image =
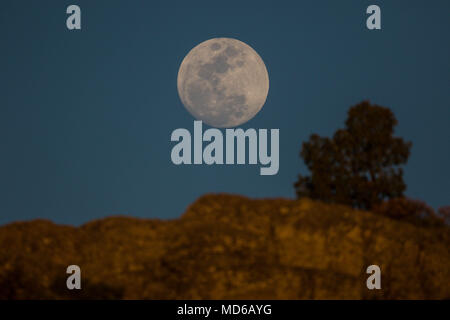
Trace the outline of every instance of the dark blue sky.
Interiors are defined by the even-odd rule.
[[[188,205],[206,192],[229,192],[255,197],[294,197],[293,185],[299,172],[307,172],[298,154],[302,143],[313,133],[330,135],[343,124],[348,108],[365,99],[392,109],[399,121],[396,134],[413,142],[412,154],[405,170],[408,196],[425,200],[434,207],[450,204],[450,82],[450,1],[289,1],[124,1],[36,1],[2,0],[0,6],[0,195],[0,223],[37,218],[46,218],[61,223],[79,224],[97,218],[118,214],[146,217],[171,218],[180,216]],[[245,42],[254,48],[266,63],[270,80],[270,89],[266,104],[257,116],[242,128],[280,128],[280,170],[277,176],[259,176],[259,166],[174,166],[170,159],[170,133],[177,128],[188,128],[192,133],[193,118],[183,107],[177,94],[176,79],[180,63],[189,50],[201,42],[214,37],[231,37]],[[379,4],[382,11],[382,31],[370,31],[365,28],[366,9],[369,4]],[[67,31],[65,9],[70,4],[78,4],[82,11],[82,31]]]

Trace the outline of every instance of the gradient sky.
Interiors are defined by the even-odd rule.
[[[449,1],[259,1],[80,1],[36,1],[2,0],[0,6],[0,195],[0,223],[39,218],[75,225],[94,219],[117,214],[153,218],[174,218],[180,216],[188,205],[201,195],[210,192],[236,193],[254,197],[294,197],[293,185],[299,172],[307,173],[299,155],[301,143],[313,133],[329,136],[344,123],[348,108],[365,99],[393,110],[400,123],[395,133],[413,142],[412,154],[405,170],[408,196],[424,200],[434,207],[450,204],[450,84]],[[257,116],[242,128],[280,128],[280,171],[276,176],[259,176],[259,166],[174,166],[170,158],[170,133],[177,128],[188,128],[192,133],[193,117],[183,108],[177,93],[176,81],[179,65],[188,51],[201,42],[214,37],[231,37],[245,42],[254,48],[266,63],[270,80],[270,89],[266,104]],[[369,4],[379,4],[382,11],[382,31],[370,31],[365,28],[366,9]],[[77,3],[82,9],[82,31],[69,31],[66,27],[66,6]]]

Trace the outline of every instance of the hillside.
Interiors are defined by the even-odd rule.
[[[421,227],[342,206],[324,204],[307,200],[268,199],[254,200],[239,196],[218,194],[203,196],[190,206],[181,218],[169,221],[114,217],[90,222],[80,227],[63,226],[42,220],[14,223],[0,227],[0,299],[44,298],[175,299],[389,299],[450,298],[450,229],[446,227]],[[73,264],[80,265],[82,272],[82,291],[70,291],[65,288],[66,267]],[[380,265],[382,273],[382,290],[368,290],[365,285],[367,276],[364,269],[371,264]]]

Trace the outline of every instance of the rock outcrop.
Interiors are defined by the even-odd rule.
[[[188,208],[181,218],[173,220],[149,220],[124,217],[113,217],[90,222],[80,227],[63,226],[42,220],[14,223],[0,227],[0,299],[292,299],[450,299],[450,227],[423,227],[342,206],[325,204],[308,200],[267,199],[254,200],[239,196],[218,194],[203,196]],[[66,267],[75,264],[82,269],[82,290],[66,290]],[[368,290],[366,286],[366,267],[373,264],[381,267],[382,290]]]

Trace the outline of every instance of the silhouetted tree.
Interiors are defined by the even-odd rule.
[[[372,104],[367,101],[363,102],[349,109],[345,129],[339,129],[332,138],[321,137],[313,133],[308,142],[304,142],[300,154],[311,173],[311,177],[299,175],[299,179],[295,184],[296,192],[298,197],[304,196],[328,202],[340,203],[362,208],[368,209],[386,199],[401,197],[406,187],[403,181],[403,172],[399,166],[406,163],[410,153],[411,143],[393,136],[394,128],[398,122],[390,109]]]

